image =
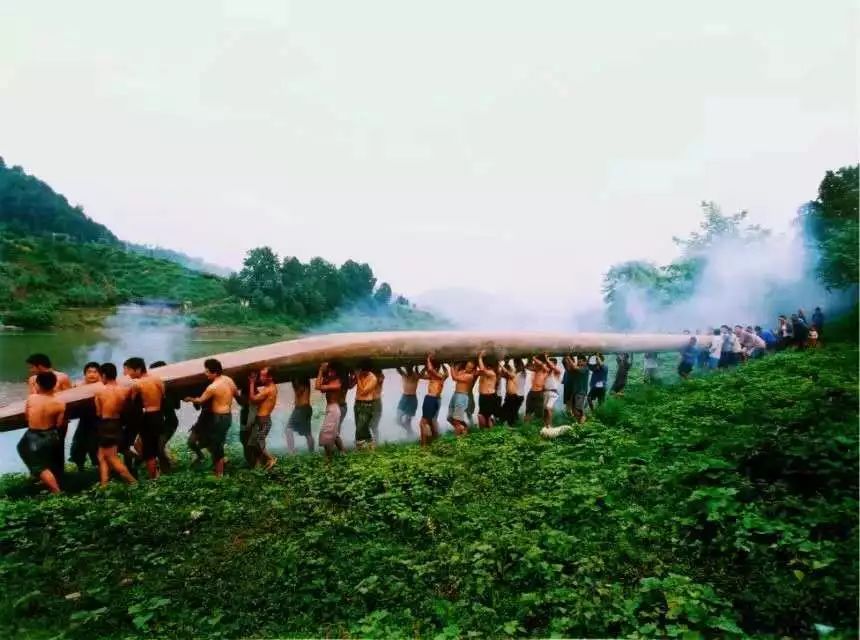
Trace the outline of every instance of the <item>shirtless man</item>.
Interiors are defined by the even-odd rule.
[[[441,397],[445,381],[448,377],[448,373],[442,364],[429,353],[426,358],[424,369],[419,372],[419,378],[428,380],[428,388],[422,404],[422,417],[419,424],[419,440],[422,446],[426,446],[434,439],[439,437],[438,415],[441,404]]]
[[[383,395],[385,375],[382,369],[378,368],[372,369],[376,379],[376,385],[373,394],[373,413],[371,423],[371,431],[374,442],[378,444],[380,442],[379,427],[381,421],[383,408],[382,393]]]
[[[484,357],[487,352],[481,351],[477,357],[477,372],[479,379],[478,423],[480,428],[487,429],[493,427],[495,422],[495,417],[499,412],[499,397],[497,393],[497,382],[500,377],[498,363],[494,362],[485,363]]]
[[[235,383],[231,378],[223,374],[222,364],[217,359],[209,358],[204,361],[204,371],[207,379],[210,383],[201,396],[195,398],[191,397],[185,398],[186,402],[203,405],[211,400],[211,410],[212,414],[211,433],[206,445],[209,449],[213,459],[213,469],[215,477],[222,477],[224,470],[224,446],[227,434],[232,422],[232,406],[239,393]]]
[[[51,372],[56,376],[57,382],[54,392],[57,393],[72,388],[72,383],[70,377],[65,373],[54,370],[48,355],[37,353],[29,356],[26,361],[30,375],[28,382],[31,395],[39,392],[36,380],[36,374],[43,372]]]
[[[108,484],[111,470],[115,471],[127,484],[133,485],[137,482],[119,456],[118,451],[124,440],[121,416],[131,394],[131,387],[120,387],[116,382],[117,370],[113,363],[104,363],[99,368],[102,386],[96,393],[94,398],[96,414],[98,418],[97,426],[99,474],[100,486],[104,488]]]
[[[547,368],[547,375],[544,382],[544,409],[543,413],[544,419],[544,424],[547,428],[552,426],[554,408],[559,396],[558,390],[562,374],[562,370],[557,364],[556,358],[551,358],[546,354],[544,354],[543,362]]]
[[[534,417],[540,416],[544,416],[544,399],[545,382],[549,373],[549,369],[543,361],[533,356],[526,369],[533,372],[531,387],[526,397],[526,406],[524,419],[527,421]]]
[[[505,396],[501,411],[502,421],[511,426],[516,424],[520,408],[524,399],[522,394],[525,382],[525,371],[521,359],[517,358],[507,362],[502,363],[500,374],[505,383]],[[522,377],[522,388],[519,382],[520,374]]]
[[[354,415],[356,428],[355,435],[355,444],[357,449],[361,449],[367,446],[373,446],[374,442],[372,431],[372,427],[374,407],[374,395],[377,385],[378,379],[373,370],[371,360],[365,359],[359,364],[359,369],[356,373],[356,396],[354,406]]]
[[[350,375],[341,373],[338,366],[324,362],[320,364],[314,386],[316,390],[323,392],[326,397],[326,411],[319,435],[319,445],[325,449],[326,459],[330,461],[335,451],[346,452],[340,434],[340,425],[342,421],[341,410],[341,401],[345,395],[343,387],[349,385]]]
[[[62,459],[62,439],[59,432],[65,423],[65,404],[54,397],[54,390],[57,384],[57,377],[52,371],[43,371],[36,373],[34,381],[36,392],[31,394],[26,401],[25,412],[28,428],[17,445],[19,454],[32,474],[38,477],[51,493],[60,493],[59,481],[51,469],[55,461],[58,448]]]
[[[455,391],[450,402],[447,420],[453,427],[457,435],[461,436],[467,434],[468,420],[467,413],[469,400],[476,378],[475,364],[471,360],[463,364],[456,364],[452,367],[451,376],[455,383]]]
[[[72,388],[72,382],[67,374],[54,370],[48,355],[37,353],[29,356],[26,361],[30,375],[28,382],[30,395],[38,393],[38,387],[35,376],[41,372],[51,372],[56,376],[57,382],[53,392],[57,393]],[[51,466],[51,470],[59,484],[62,484],[65,471],[64,463],[65,441],[68,424],[67,420],[59,429],[59,434],[63,445],[54,451],[55,458]]]
[[[132,398],[139,397],[142,405],[142,418],[140,424],[140,438],[142,446],[142,457],[145,463],[149,478],[154,479],[159,476],[158,458],[160,449],[159,445],[164,429],[162,406],[165,395],[165,389],[163,381],[159,378],[148,373],[143,359],[138,357],[131,357],[123,363],[124,374],[132,380],[131,393]]]
[[[71,443],[69,460],[77,466],[79,472],[84,470],[86,459],[89,458],[94,468],[98,468],[98,445],[96,432],[97,420],[94,404],[88,401],[80,410],[78,423]],[[84,378],[75,385],[82,386],[90,384],[101,384],[99,364],[95,362],[88,362],[83,369]]]
[[[402,394],[397,407],[397,421],[399,425],[412,434],[412,420],[416,414],[418,405],[417,396],[417,388],[420,378],[417,368],[413,364],[403,368],[397,367],[397,371],[401,377],[402,385]]]
[[[310,380],[303,378],[292,380],[295,402],[294,408],[288,420],[286,431],[286,440],[289,453],[295,453],[295,445],[293,432],[305,437],[309,451],[314,452],[314,441],[311,429],[312,408],[310,401],[310,393],[311,387]]]
[[[277,402],[278,389],[267,366],[260,370],[259,375],[252,373],[249,377],[249,390],[248,397],[250,404],[256,406],[257,410],[251,433],[251,446],[255,456],[254,465],[262,464],[265,470],[271,469],[276,462],[276,458],[267,451],[266,440],[271,429],[271,415]]]

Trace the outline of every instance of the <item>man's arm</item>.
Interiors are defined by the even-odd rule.
[[[377,378],[373,373],[368,372],[366,375],[357,377],[357,393],[364,395],[372,392],[376,388]]]
[[[429,375],[428,379],[432,378],[438,380],[443,380],[445,376],[438,371],[433,365],[431,361],[429,355],[426,362],[425,372]]]
[[[487,370],[484,364],[483,357],[485,351],[481,350],[477,355],[477,364],[478,362],[477,370],[481,375],[485,374]]]
[[[71,378],[67,374],[63,374],[59,379],[57,386],[57,391],[61,391],[66,390],[72,388]]]
[[[96,394],[94,397],[94,403],[96,415],[97,417],[101,417],[102,413],[101,409],[102,403],[100,395]]]
[[[56,415],[55,421],[55,425],[58,429],[62,429],[66,426],[66,422],[65,417],[66,407],[65,403],[60,402],[60,407]]]
[[[404,378],[407,378],[409,374],[406,370],[398,366],[398,367],[395,368],[399,375]]]
[[[214,394],[214,384],[210,384],[204,391],[202,395],[198,397],[186,397],[183,401],[201,405],[211,399]],[[129,397],[133,396],[130,392]]]

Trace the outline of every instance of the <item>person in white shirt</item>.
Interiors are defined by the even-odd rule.
[[[715,369],[719,368],[723,337],[719,329],[713,329],[713,338],[709,347],[709,352],[708,369]]]

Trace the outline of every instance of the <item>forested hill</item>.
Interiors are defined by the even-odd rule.
[[[82,241],[110,243],[118,243],[117,237],[105,226],[94,221],[86,215],[80,206],[72,206],[64,196],[55,192],[49,185],[36,177],[28,174],[19,166],[8,167],[0,156],[0,220],[6,233],[42,235],[48,233],[66,234],[75,240]]]
[[[121,242],[107,227],[89,218],[80,206],[72,206],[65,197],[19,167],[9,167],[0,158],[0,323],[28,328],[48,328],[69,317],[63,309],[104,308],[141,298],[159,298],[190,304],[189,323],[216,326],[239,326],[276,334],[290,333],[335,320],[343,322],[343,312],[348,310],[356,320],[345,323],[360,330],[364,323],[375,328],[428,328],[439,324],[431,315],[412,308],[406,297],[394,295],[389,284],[378,282],[370,265],[349,260],[339,267],[318,256],[305,264],[292,256],[279,257],[269,246],[250,249],[240,272],[227,277],[214,266],[172,250]]]

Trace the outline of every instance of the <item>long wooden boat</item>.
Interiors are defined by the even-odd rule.
[[[382,368],[422,363],[430,351],[446,363],[473,357],[480,349],[499,357],[523,357],[538,353],[560,355],[574,352],[601,353],[678,351],[688,343],[689,335],[597,333],[415,331],[397,332],[343,333],[314,336],[212,355],[221,362],[226,373],[242,384],[250,372],[270,366],[277,381],[282,382],[301,376],[314,376],[320,362],[336,360],[351,366],[366,357]],[[178,394],[195,391],[205,386],[204,357],[167,365],[153,372],[164,380],[169,390]],[[25,427],[24,400],[0,407],[0,432]],[[59,393],[58,397],[67,403],[69,415],[74,416],[83,405],[91,401],[96,385],[85,385]],[[710,344],[710,336],[700,336],[700,346]]]

